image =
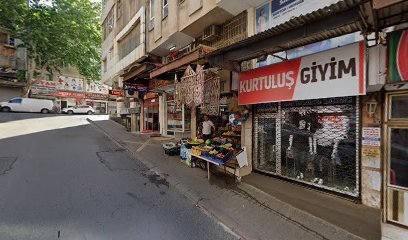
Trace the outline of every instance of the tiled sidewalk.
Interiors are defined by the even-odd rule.
[[[158,141],[148,135],[130,133],[125,131],[124,127],[115,122],[108,120],[93,122],[95,126],[113,140],[129,151],[134,158],[142,162],[150,169],[165,178],[173,189],[180,192],[195,204],[209,214],[216,218],[228,228],[244,239],[374,239],[380,239],[380,223],[378,211],[357,204],[318,192],[312,191],[296,185],[254,173],[244,178],[242,184],[225,184],[223,177],[214,177],[208,182],[206,172],[198,168],[190,168],[180,163],[179,157],[172,157],[165,155],[161,145],[164,141]]]

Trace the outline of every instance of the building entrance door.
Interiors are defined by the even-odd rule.
[[[385,194],[386,200],[386,211],[387,221],[397,223],[408,227],[408,107],[408,92],[402,92],[400,93],[392,93],[387,95],[387,120],[385,126],[385,145],[386,149],[385,153],[386,165],[386,190]]]
[[[145,101],[144,114],[144,131],[146,132],[150,132],[159,131],[159,103],[158,98],[154,98],[150,99],[146,99]]]

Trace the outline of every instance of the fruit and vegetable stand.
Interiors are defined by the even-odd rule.
[[[206,162],[207,174],[208,179],[210,179],[210,164],[213,164],[217,166],[223,167],[224,171],[224,176],[227,177],[227,168],[233,169],[234,177],[237,177],[236,173],[240,166],[239,165],[236,159],[237,156],[243,153],[243,149],[234,149],[231,145],[225,144],[227,145],[219,145],[221,146],[214,145],[196,146],[192,148],[191,156],[202,160]]]

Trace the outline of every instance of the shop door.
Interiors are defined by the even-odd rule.
[[[145,101],[144,116],[144,130],[148,132],[159,131],[159,109],[158,98],[154,98],[156,99],[148,99]]]
[[[408,227],[408,107],[408,93],[403,94],[392,94],[388,95],[388,112],[386,127],[386,140],[385,144],[387,149],[386,154],[387,169],[386,176],[387,174],[386,192],[387,206],[386,213],[388,221],[397,223]]]
[[[257,134],[255,134],[255,160],[254,164],[255,169],[266,172],[271,173],[280,173],[280,161],[277,159],[280,155],[280,148],[277,143],[277,139],[276,135],[277,131],[277,114],[267,114],[260,114],[255,117],[255,129],[257,129]]]
[[[67,105],[67,101],[61,101],[61,110],[63,108],[67,108],[68,104]]]

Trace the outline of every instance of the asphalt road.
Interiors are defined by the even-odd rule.
[[[113,239],[117,240],[126,239],[178,239],[236,239],[230,233],[200,210],[189,200],[170,187],[166,181],[148,170],[139,162],[133,159],[104,135],[86,121],[86,116],[71,116],[9,113],[0,113],[0,240],[16,239],[21,240],[37,239],[41,240],[54,239],[72,239],[76,240],[87,239]],[[91,116],[96,119],[103,119],[105,116]]]

